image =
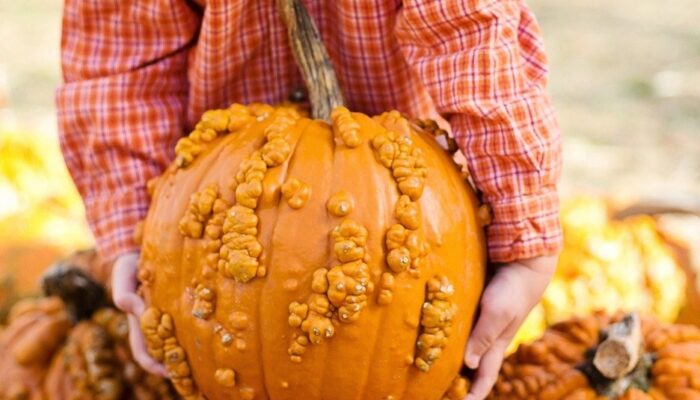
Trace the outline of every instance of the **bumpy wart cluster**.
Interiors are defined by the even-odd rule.
[[[287,138],[288,132],[301,116],[295,110],[288,108],[279,108],[272,111],[271,121],[266,130],[266,142],[260,150],[256,150],[243,161],[235,178],[236,182],[235,196],[236,204],[227,212],[223,227],[223,235],[218,268],[226,277],[232,278],[239,282],[248,282],[256,276],[264,276],[266,272],[264,266],[259,265],[259,258],[262,252],[262,246],[257,239],[258,216],[254,213],[258,205],[258,201],[263,192],[263,180],[268,169],[282,164],[288,157],[291,151]]]
[[[350,219],[345,219],[331,232],[335,257],[341,263],[329,269],[321,268],[316,270],[313,275],[311,286],[313,293],[305,303],[292,302],[289,307],[289,324],[293,327],[300,327],[304,334],[296,337],[289,348],[289,353],[292,361],[299,362],[309,342],[317,345],[325,338],[330,338],[334,335],[336,323],[352,323],[358,319],[361,311],[367,304],[367,295],[373,291],[373,285],[370,279],[369,269],[366,263],[366,253],[367,231],[362,225]]]
[[[398,222],[388,229],[386,235],[386,245],[388,253],[386,259],[387,264],[392,272],[396,274],[406,271],[412,276],[418,278],[423,264],[430,250],[429,245],[424,239],[420,230],[422,216],[418,201],[422,194],[427,171],[421,149],[414,146],[411,136],[411,128],[409,122],[394,110],[374,118],[384,129],[372,139],[372,146],[379,161],[390,170],[401,194],[395,206],[395,217]],[[383,275],[381,283],[382,285],[377,302],[383,306],[392,302],[393,279]]]
[[[454,378],[450,386],[446,392],[443,396],[441,400],[463,400],[466,396],[468,392],[469,388],[469,381],[463,377],[458,375],[458,376]]]
[[[127,316],[113,308],[103,308],[94,313],[90,321],[107,334],[117,362],[117,369],[120,373],[126,390],[131,392],[136,399],[150,399],[154,398],[166,400],[174,399],[174,395],[166,379],[147,373],[139,366],[131,356]],[[98,385],[95,392],[88,398],[93,400],[95,393],[101,393],[102,387]]]
[[[361,142],[360,137],[360,126],[353,118],[351,112],[346,108],[341,106],[336,108],[331,112],[331,117],[333,124],[333,129],[337,139],[347,147],[352,148],[358,147]]]
[[[420,325],[420,332],[416,343],[417,353],[414,364],[418,369],[424,372],[429,371],[430,367],[440,356],[450,334],[453,319],[456,312],[456,306],[449,300],[454,292],[454,287],[445,276],[438,275],[428,281],[427,286],[427,299],[423,304]]]
[[[210,110],[204,113],[201,119],[194,129],[188,136],[181,139],[177,142],[175,150],[176,154],[175,164],[179,167],[185,167],[191,163],[200,154],[220,135],[235,132],[244,128],[256,120],[256,116],[251,108],[238,104],[234,104],[227,109]]]
[[[66,346],[63,351],[64,363],[74,391],[73,395],[75,399],[90,399],[94,393],[99,393],[101,398],[117,400],[121,398],[124,388],[118,376],[116,356],[110,344],[110,340],[106,331],[98,325],[85,322],[75,327],[68,339]]]
[[[306,204],[311,194],[311,187],[306,183],[302,182],[295,178],[291,178],[284,183],[281,188],[281,194],[286,199],[289,206],[294,209],[300,209]]]
[[[216,271],[239,282],[247,282],[257,276],[265,276],[266,270],[259,262],[263,247],[257,239],[258,216],[254,213],[263,192],[263,181],[268,169],[282,164],[288,157],[291,150],[287,138],[290,128],[294,126],[301,116],[294,108],[275,108],[257,103],[248,107],[235,104],[228,109],[208,111],[192,134],[180,141],[176,150],[182,162],[177,165],[186,166],[210,141],[201,139],[213,137],[217,134],[237,131],[256,121],[271,119],[265,130],[265,142],[261,149],[252,152],[242,163],[232,182],[236,204],[232,206],[223,198],[217,184],[212,183],[192,195],[187,211],[180,221],[179,228],[182,235],[194,239],[207,239],[206,247],[209,253],[202,275],[205,280],[213,278]],[[215,293],[210,285],[200,282],[194,282],[195,302],[193,313],[198,318],[207,319],[213,314],[215,303]],[[310,186],[293,179],[283,185],[283,193],[292,207],[299,208],[307,201],[310,194]]]
[[[392,174],[398,185],[400,192],[408,196],[414,201],[418,200],[423,192],[424,182],[427,172],[422,151],[420,148],[414,146],[411,136],[411,128],[409,122],[396,111],[392,111],[381,115],[374,119],[387,129],[372,139],[372,145],[375,150],[380,161],[384,166],[391,169]]]
[[[189,400],[199,399],[199,394],[195,384],[192,379],[190,369],[184,349],[180,346],[175,335],[172,317],[166,313],[161,313],[157,308],[151,307],[145,311],[141,318],[141,326],[146,342],[149,355],[159,362],[163,363],[176,390],[184,399]]]

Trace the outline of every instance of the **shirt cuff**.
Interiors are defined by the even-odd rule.
[[[559,204],[557,191],[552,188],[536,194],[532,194],[503,199],[496,199],[490,202],[486,199],[492,209],[493,217],[491,224],[487,226],[487,242],[490,260],[494,262],[509,262],[541,256],[557,254],[561,249],[563,241],[559,217]]]

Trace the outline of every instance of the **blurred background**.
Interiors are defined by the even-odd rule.
[[[527,341],[548,325],[572,314],[587,313],[595,309],[640,309],[670,321],[678,319],[697,323],[700,319],[697,239],[700,235],[697,213],[700,205],[700,2],[696,0],[585,0],[528,0],[542,24],[551,63],[550,89],[559,114],[564,140],[564,166],[562,192],[566,246],[555,281],[522,330],[518,339]],[[39,273],[52,261],[76,249],[90,247],[92,239],[85,224],[83,208],[63,164],[57,142],[53,95],[60,80],[59,46],[61,2],[54,0],[0,0],[0,105],[0,322],[8,304],[36,290]]]

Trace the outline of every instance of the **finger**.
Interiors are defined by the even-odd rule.
[[[167,377],[167,372],[164,366],[155,360],[148,354],[145,342],[138,319],[133,315],[128,315],[129,333],[129,341],[133,357],[140,366],[145,370],[153,374],[158,375],[163,377]]]
[[[479,367],[481,359],[486,352],[490,349],[497,339],[501,337],[509,326],[513,323],[514,316],[512,308],[498,303],[490,302],[487,297],[482,300],[482,309],[476,325],[469,339],[464,359],[465,365],[471,369],[475,369]]]
[[[499,338],[489,349],[483,356],[466,400],[482,400],[487,396],[497,379],[500,368],[503,361],[504,354],[510,340],[503,338]]]

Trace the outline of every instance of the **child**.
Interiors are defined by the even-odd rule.
[[[472,177],[494,214],[487,232],[490,260],[499,264],[483,295],[480,316],[466,348],[465,364],[478,370],[468,399],[484,399],[494,382],[506,347],[530,309],[536,304],[553,273],[561,240],[556,189],[560,167],[560,144],[557,122],[545,89],[547,66],[538,26],[523,0],[336,0],[331,2],[304,0],[328,49],[350,109],[370,114],[395,109],[416,117],[437,112],[449,120],[456,139],[467,158]],[[84,199],[88,218],[103,258],[115,260],[112,285],[115,304],[130,314],[132,345],[136,357],[148,370],[163,373],[163,368],[147,356],[137,324],[144,302],[135,294],[138,247],[131,239],[133,226],[145,216],[149,204],[144,184],[168,165],[176,140],[191,128],[204,111],[238,102],[279,103],[303,83],[287,44],[287,36],[273,0],[173,0],[169,1],[65,0],[62,41],[64,84],[57,93],[60,132],[65,160]]]

